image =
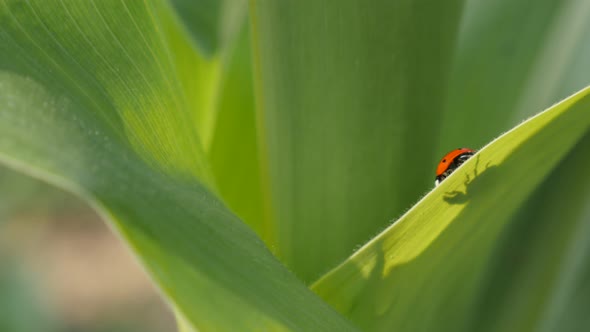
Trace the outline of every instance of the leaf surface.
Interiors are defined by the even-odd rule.
[[[173,62],[161,17],[163,2],[91,1],[31,2],[1,0],[0,8],[0,160],[11,167],[70,191],[88,200],[130,246],[177,311],[194,329],[206,330],[355,330],[349,323],[309,290],[278,262],[256,235],[217,198],[217,188],[197,131],[191,124],[191,110]]]
[[[278,254],[297,275],[305,281],[310,282],[349,255],[355,247],[365,242],[386,225],[391,216],[399,215],[432,183],[430,162],[433,158],[444,94],[443,88],[446,81],[462,2],[394,1],[378,1],[367,5],[366,1],[345,1],[337,4],[312,0],[287,2],[263,0],[251,1],[256,88],[262,168],[263,195],[269,199],[271,221],[274,227]]]
[[[563,1],[541,0],[532,5],[526,1],[501,0],[492,2],[483,0],[466,0],[453,61],[453,68],[448,85],[445,105],[440,124],[440,137],[436,140],[438,157],[430,162],[435,163],[447,151],[460,146],[481,147],[502,132],[507,131],[525,119],[590,84],[590,68],[587,64],[588,55],[590,4],[586,1]]]
[[[490,328],[483,322],[506,323],[487,311],[500,310],[506,319],[513,309],[524,315],[513,317],[523,324],[537,324],[544,317],[535,312],[535,300],[520,308],[516,303],[506,309],[481,299],[492,300],[497,293],[485,293],[495,286],[505,291],[517,273],[510,264],[499,265],[494,261],[507,236],[503,233],[512,226],[525,222],[528,227],[537,227],[536,223],[554,219],[543,214],[564,212],[560,209],[539,204],[540,197],[556,195],[559,184],[548,191],[536,191],[545,186],[544,182],[558,182],[560,167],[575,171],[578,177],[584,177],[583,167],[567,167],[564,160],[576,159],[576,154],[584,154],[590,129],[590,88],[586,88],[503,135],[485,147],[424,198],[402,217],[352,256],[313,285],[313,289],[336,308],[365,330],[378,331],[404,330],[419,331],[445,330],[468,331]],[[574,244],[572,231],[578,227],[585,229],[587,223],[577,223],[575,219],[566,220],[559,231],[566,239],[557,237],[544,244],[555,248],[557,255],[566,254],[567,246]],[[547,268],[544,276],[548,278],[564,271],[557,258],[550,261],[530,264]],[[544,295],[523,289],[523,294],[513,295],[524,301],[532,301],[533,296],[540,297],[546,304],[553,302]],[[572,186],[586,193],[588,183]],[[537,281],[535,290],[553,285]],[[519,213],[523,209],[527,209],[527,201],[533,213]],[[508,323],[506,327],[517,330],[515,326]],[[544,250],[534,254],[552,253]],[[525,273],[537,271],[532,268]]]

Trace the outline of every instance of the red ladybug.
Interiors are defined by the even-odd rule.
[[[439,184],[447,177],[466,161],[475,154],[475,150],[467,148],[458,148],[447,153],[441,160],[438,165],[436,170],[436,174],[435,185]]]

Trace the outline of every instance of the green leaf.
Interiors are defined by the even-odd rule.
[[[185,24],[192,28],[186,31],[182,27],[181,20],[165,8],[159,11],[158,15],[161,19],[177,72],[178,77],[183,87],[192,111],[193,119],[197,126],[205,151],[209,150],[216,126],[217,119],[227,88],[226,83],[234,56],[235,44],[246,24],[247,4],[244,0],[220,1],[206,1],[188,2],[181,0],[174,0],[173,3],[180,17]],[[217,45],[214,51],[194,47],[187,38],[190,34],[195,40],[201,40],[201,34],[207,33],[207,29],[200,26],[201,16],[205,16],[214,21],[219,36],[215,36]],[[214,6],[216,10],[208,10]]]
[[[542,196],[554,197],[557,192],[543,191],[533,198],[537,188],[547,186],[543,181],[551,174],[547,182],[558,182],[561,168],[577,171],[578,178],[586,175],[587,156],[580,168],[567,167],[564,160],[581,160],[575,155],[585,154],[590,128],[590,88],[587,88],[498,138],[480,151],[396,222],[342,264],[314,284],[313,289],[336,308],[364,329],[376,331],[406,330],[413,331],[430,331],[434,330],[471,331],[487,327],[484,322],[496,323],[502,327],[505,321],[496,322],[497,316],[484,312],[489,309],[498,310],[498,306],[481,300],[494,295],[489,293],[495,277],[513,276],[510,263],[495,271],[491,270],[495,251],[502,244],[504,230],[526,218],[528,227],[537,227],[536,222],[544,212],[559,213],[562,209],[537,204]],[[517,323],[525,325],[538,323],[544,317],[534,313],[535,295],[546,303],[553,303],[546,295],[526,290],[514,296],[531,302],[521,308],[516,305],[510,306],[503,312],[504,320],[513,308],[524,316],[516,316]],[[575,244],[572,240],[576,227],[588,228],[587,223],[576,226],[574,218],[574,224],[564,224],[558,233],[567,238],[556,237],[545,243],[556,248],[560,256],[567,244]],[[557,259],[541,263],[553,273],[561,273],[563,269]],[[522,216],[519,211],[534,208],[542,210]],[[537,291],[548,284],[538,280],[532,288]],[[513,279],[508,277],[497,285],[507,287]],[[509,330],[521,330],[508,323]],[[550,251],[534,251],[542,256]],[[587,193],[588,187],[573,186],[579,188]],[[575,198],[571,205],[580,204]],[[563,189],[556,185],[551,190]],[[535,272],[532,268],[524,273]],[[573,286],[566,282],[564,286]]]
[[[363,243],[384,226],[391,217],[399,214],[431,185],[431,164],[433,160],[445,85],[462,2],[376,1],[369,5],[364,1],[344,1],[336,5],[323,1],[276,1],[260,0],[251,2],[257,102],[260,113],[259,126],[263,192],[270,202],[270,214],[278,246],[277,253],[304,281],[311,281],[349,255],[354,247]]]
[[[590,156],[583,151],[590,151],[590,133],[586,132],[584,136],[527,200],[516,212],[507,228],[501,236],[486,272],[487,276],[482,287],[482,291],[472,318],[473,331],[583,331],[590,323],[584,309],[589,306],[590,292],[589,282],[590,261],[590,177],[584,175],[590,167]]]
[[[198,134],[191,125],[191,112],[172,60],[164,27],[157,14],[164,10],[162,2],[89,1],[29,2],[2,0],[0,7],[0,160],[11,167],[70,191],[87,200],[127,242],[182,317],[194,328],[201,330],[332,330],[336,331],[355,330],[348,322],[310,291],[278,262],[251,230],[226,208],[216,195],[216,189]]]
[[[590,67],[586,66],[589,52],[583,50],[588,43],[588,32],[590,13],[590,3],[583,1],[558,1],[546,0],[536,1],[533,7],[529,1],[501,0],[497,1],[467,0],[455,53],[454,63],[441,123],[440,139],[435,140],[438,144],[437,157],[454,148],[461,146],[481,147],[502,132],[506,131],[523,120],[589,84]]]
[[[163,18],[167,38],[178,74],[192,111],[193,119],[208,156],[217,188],[224,201],[234,211],[261,236],[270,243],[271,226],[263,208],[263,201],[260,184],[253,88],[248,29],[242,27],[247,26],[246,14],[247,3],[242,1],[223,5],[225,19],[220,22],[225,33],[224,41],[213,55],[206,56],[187,43],[187,37],[175,17],[170,16],[165,10],[160,13]],[[181,16],[192,22],[186,11]]]
[[[216,183],[221,195],[230,208],[234,211],[263,238],[267,244],[273,244],[272,233],[272,226],[265,211],[264,204],[269,202],[263,198],[260,181],[260,164],[257,137],[256,116],[255,112],[250,42],[247,28],[238,39],[231,55],[226,62],[224,78],[221,85],[217,114],[216,125],[208,153]]]
[[[162,25],[168,48],[179,80],[190,110],[190,123],[196,127],[205,152],[209,147],[217,113],[215,106],[221,79],[223,65],[221,62],[219,52],[207,56],[190,42],[190,36],[183,28],[178,18],[166,6],[159,6],[158,16]]]

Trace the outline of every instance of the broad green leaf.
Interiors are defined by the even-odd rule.
[[[481,331],[578,331],[586,329],[590,323],[584,309],[589,306],[590,292],[590,263],[590,177],[584,175],[590,167],[590,155],[583,151],[590,151],[590,131],[585,135],[518,210],[498,241],[496,251],[492,256],[480,297],[471,318],[472,330]]]
[[[496,248],[501,241],[503,231],[513,225],[522,222],[519,211],[526,208],[526,203],[539,198],[531,197],[549,175],[560,170],[558,166],[562,160],[584,154],[590,129],[590,87],[582,91],[519,126],[489,144],[391,226],[338,267],[316,282],[312,288],[339,311],[366,330],[383,331],[399,330],[418,331],[471,331],[486,327],[477,317],[486,317],[486,310],[495,306],[481,301],[490,285],[490,278],[501,276],[498,272],[488,274]],[[537,322],[541,317],[535,314],[533,306],[525,306],[520,312],[527,314],[521,323]],[[564,245],[571,242],[557,238],[548,243],[556,248],[559,256]],[[564,224],[559,233],[571,236],[574,225]],[[535,227],[536,214],[525,214],[529,227]],[[535,206],[553,213],[564,212],[560,207]],[[560,272],[562,268],[554,261],[545,263],[555,271]],[[546,295],[529,292],[529,296],[534,295],[548,301]],[[490,313],[487,322],[494,322],[496,317]],[[510,276],[510,266],[501,271]],[[548,286],[538,281],[537,287]],[[502,286],[509,286],[509,278]],[[577,176],[586,176],[584,170]],[[525,296],[521,299],[533,300]]]
[[[177,19],[163,12],[166,34],[179,77],[192,110],[194,124],[197,128],[211,164],[212,172],[219,192],[225,202],[268,243],[272,243],[269,234],[268,218],[263,212],[263,203],[260,185],[251,65],[248,29],[241,29],[246,25],[247,3],[243,1],[236,1],[230,7],[229,2],[222,7],[224,19],[218,24],[222,24],[225,35],[215,54],[207,56],[195,49],[188,40]],[[180,16],[192,22],[186,12]],[[198,6],[199,2],[194,2],[192,6]]]
[[[159,20],[162,2],[91,1],[29,2],[2,0],[0,6],[0,161],[16,169],[70,191],[87,200],[128,243],[177,311],[193,328],[206,331],[267,330],[355,330],[348,322],[310,291],[278,262],[251,230],[217,198],[215,185],[197,133],[190,124],[191,113],[173,64],[163,26]]]
[[[252,73],[251,68],[250,41],[247,29],[238,40],[231,55],[226,61],[225,74],[220,89],[216,125],[208,153],[216,183],[220,193],[226,203],[270,245],[274,245],[272,237],[272,227],[266,214],[263,203],[269,203],[263,199],[261,191],[259,161]]]
[[[264,195],[270,202],[278,255],[305,281],[311,281],[349,255],[354,247],[365,242],[386,225],[391,216],[398,215],[420,196],[432,183],[432,166],[448,69],[462,1],[376,1],[369,5],[364,1],[346,1],[336,4],[324,1],[282,1],[258,0],[251,2],[251,14],[259,124],[261,168],[266,178],[262,179]]]
[[[582,66],[575,60],[588,42],[588,33],[590,13],[590,1],[563,1],[543,0],[533,3],[521,0],[501,0],[497,1],[467,0],[462,20],[446,102],[441,122],[440,138],[436,140],[438,144],[438,158],[451,149],[461,146],[479,147],[488,142],[499,133],[509,129],[529,116],[572,94],[590,83],[590,66]],[[587,51],[578,58],[587,63]]]
[[[174,0],[173,3],[179,15],[173,15],[167,10],[162,10],[158,13],[163,23],[165,33],[178,75],[191,108],[194,122],[198,129],[205,150],[208,151],[213,137],[220,106],[225,91],[236,42],[246,24],[247,4],[246,0],[216,1],[192,1]],[[215,36],[216,44],[215,52],[205,50],[201,47],[195,48],[188,37],[192,35],[195,40],[202,40],[201,34],[208,32],[200,26],[201,16],[205,16],[215,21],[219,36]],[[182,18],[186,26],[193,27],[185,31],[178,17]]]
[[[523,119],[528,115],[566,96],[590,83],[589,49],[590,7],[586,1],[538,1],[533,6],[525,1],[500,1],[492,2],[469,0],[466,5],[444,119],[439,147],[440,155],[451,148],[464,145],[476,147]],[[554,299],[542,299],[536,294],[544,294],[541,290],[552,289],[553,282],[551,278],[561,272],[551,264],[562,259],[561,255],[551,252],[566,246],[578,246],[576,239],[565,235],[573,225],[584,224],[582,207],[585,203],[574,203],[580,198],[574,190],[565,190],[561,187],[556,189],[560,198],[552,198],[550,206],[559,206],[560,212],[553,211],[550,226],[537,225],[538,214],[531,213],[537,203],[528,203],[529,208],[520,212],[520,216],[529,222],[521,222],[520,228],[513,226],[515,234],[505,236],[515,239],[503,245],[507,257],[516,251],[526,251],[518,261],[529,263],[512,274],[500,268],[488,272],[490,283],[489,295],[481,300],[482,309],[473,320],[481,322],[474,330],[490,329],[503,331],[547,328],[551,324],[534,322],[539,309],[542,315],[549,316],[548,308],[556,305]],[[580,183],[580,171],[552,174],[553,182]],[[572,329],[580,320],[576,318],[573,310],[567,324],[560,323],[560,330]],[[493,285],[495,279],[516,285],[500,294],[504,285]],[[545,197],[543,192],[553,192],[550,185],[547,189],[539,189],[535,196]],[[557,220],[564,226],[556,230],[553,223]],[[540,229],[538,239],[530,229]],[[510,261],[502,267],[516,265]],[[571,282],[564,287],[574,287]],[[547,255],[556,259],[544,259]],[[523,233],[529,239],[523,240]],[[538,206],[548,205],[539,202]]]
[[[501,131],[505,130],[528,115],[556,101],[589,84],[590,68],[588,61],[590,52],[588,35],[590,7],[586,1],[539,1],[533,6],[525,1],[500,1],[492,2],[469,0],[466,5],[450,88],[450,94],[445,111],[439,147],[439,154],[457,146],[479,146]],[[522,208],[520,228],[513,226],[515,234],[505,235],[515,240],[498,246],[498,250],[511,257],[515,251],[522,252],[519,262],[529,263],[514,273],[507,273],[502,267],[515,267],[511,260],[496,270],[488,271],[489,287],[488,296],[482,296],[482,308],[473,320],[481,322],[474,330],[511,330],[545,329],[551,324],[535,322],[536,310],[543,311],[541,315],[550,316],[548,307],[556,306],[554,299],[541,299],[538,294],[553,287],[552,277],[562,272],[550,264],[563,258],[552,251],[567,246],[578,246],[576,239],[565,235],[573,225],[584,224],[582,208],[585,202],[575,203],[580,198],[574,190],[565,190],[561,187],[554,190],[560,193],[545,210],[553,206],[559,206],[559,212],[554,211],[549,225],[545,226],[531,210],[548,204],[527,203],[528,209]],[[552,174],[553,182],[580,184],[580,171]],[[567,324],[560,323],[560,330],[572,329],[579,321],[573,309]],[[534,196],[547,197],[554,186],[549,186],[545,189],[538,189]],[[515,285],[507,290],[504,284],[494,285],[495,279]],[[563,227],[556,230],[554,224],[557,219]],[[574,287],[574,283],[566,283],[566,287]],[[536,236],[532,229],[541,229]],[[523,233],[529,238],[523,241]],[[545,259],[547,255],[556,259]]]
[[[219,52],[206,56],[190,42],[190,36],[183,28],[177,16],[164,6],[160,6],[158,14],[168,46],[179,81],[190,109],[190,125],[196,128],[205,151],[207,150],[212,134],[216,117],[215,101],[217,98],[223,65],[220,59]]]

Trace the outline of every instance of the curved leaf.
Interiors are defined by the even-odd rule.
[[[471,318],[472,330],[485,331],[577,331],[586,329],[589,322],[585,313],[590,297],[589,277],[590,265],[590,177],[584,175],[590,167],[590,156],[583,151],[590,151],[590,131],[586,134],[516,212],[498,240],[487,270],[485,279]]]
[[[253,89],[249,40],[246,18],[247,3],[238,1],[230,6],[227,2],[223,7],[225,19],[218,23],[224,25],[225,37],[215,54],[207,56],[195,50],[180,27],[178,21],[165,10],[161,11],[164,28],[177,72],[192,111],[193,120],[210,161],[215,182],[220,194],[231,209],[235,212],[270,244],[268,218],[263,212],[263,201],[260,185]],[[190,11],[179,14],[187,20],[191,20]],[[200,3],[196,2],[191,4],[196,11]],[[192,20],[199,20],[193,16]]]
[[[349,255],[355,246],[363,243],[384,226],[390,217],[402,213],[430,184],[430,162],[433,158],[441,108],[454,38],[462,1],[376,1],[369,5],[364,1],[347,1],[334,4],[323,1],[279,1],[259,0],[252,2],[253,41],[259,122],[260,146],[265,197],[269,199],[270,213],[278,255],[305,281],[310,281]]]
[[[162,2],[91,1],[29,2],[2,0],[0,7],[0,161],[14,168],[66,189],[84,198],[100,212],[129,244],[178,311],[194,327],[204,330],[355,330],[350,324],[311,292],[278,262],[249,228],[227,209],[214,193],[215,187],[197,134],[190,122],[190,109],[178,82],[157,14],[161,9]]]
[[[269,225],[269,218],[264,212],[265,201],[261,191],[258,147],[253,85],[252,77],[249,34],[246,28],[236,44],[231,56],[228,58],[219,98],[217,119],[208,154],[215,180],[221,195],[230,208],[234,211],[257,232],[268,245],[272,245],[272,225]]]
[[[489,288],[489,278],[487,269],[503,230],[513,223],[518,222],[518,211],[541,183],[567,155],[584,153],[584,144],[576,145],[590,132],[590,87],[582,91],[508,132],[485,147],[424,198],[401,218],[342,264],[314,284],[313,289],[336,308],[364,329],[378,331],[404,330],[419,331],[445,330],[472,331],[480,321],[471,321],[487,309],[488,305],[478,306],[482,290]],[[534,214],[525,217],[535,218]]]
[[[579,61],[587,61],[588,55],[582,51],[587,44],[590,13],[590,3],[586,1],[561,1],[543,0],[535,2],[506,0],[493,1],[479,0],[467,0],[462,20],[443,114],[441,120],[440,138],[436,140],[438,144],[437,157],[458,146],[481,146],[488,142],[500,132],[506,131],[528,117],[590,84],[590,66],[580,66]],[[581,59],[575,63],[576,56]]]

